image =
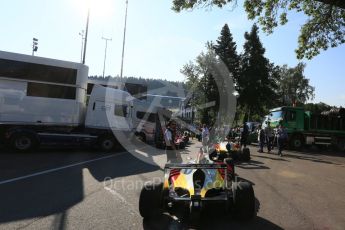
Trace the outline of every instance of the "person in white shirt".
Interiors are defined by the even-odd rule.
[[[207,124],[203,124],[202,133],[202,145],[205,153],[206,151],[208,154],[208,150],[209,134],[209,130],[206,125]]]
[[[176,126],[176,122],[172,120],[167,124],[167,126],[164,134],[165,144],[166,146],[165,151],[167,158],[167,162],[173,162],[175,163],[179,161],[182,161],[181,157],[178,157],[178,155],[176,151],[175,138],[174,134],[175,132]]]

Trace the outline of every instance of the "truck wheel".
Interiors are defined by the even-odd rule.
[[[30,133],[23,132],[19,133],[14,133],[10,139],[10,145],[15,151],[22,152],[26,152],[31,150],[38,145],[38,141],[36,137],[32,134]]]
[[[99,139],[98,144],[101,150],[104,151],[108,152],[112,150],[115,147],[116,143],[115,139],[113,137],[109,136],[104,136]]]
[[[337,143],[337,146],[338,150],[343,151],[344,153],[345,149],[345,140],[343,139],[339,139]]]
[[[144,218],[149,219],[158,215],[162,213],[162,195],[163,183],[152,183],[144,185],[144,186],[141,191],[139,201],[139,211],[140,215]]]
[[[295,135],[291,138],[290,143],[290,147],[295,150],[300,150],[303,146],[304,144],[303,139],[301,135]]]
[[[253,218],[255,214],[255,197],[253,188],[251,184],[247,182],[241,182],[243,181],[239,182],[233,183],[232,187],[233,195],[233,214],[234,218],[238,220],[247,221]]]

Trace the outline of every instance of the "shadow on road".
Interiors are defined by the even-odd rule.
[[[107,177],[112,179],[118,177],[125,177],[123,176],[142,174],[142,173],[156,171],[161,169],[160,167],[148,164],[138,159],[132,155],[128,153],[121,155],[114,158],[110,158],[103,162],[101,167],[96,164],[90,163],[87,167],[89,171],[94,178],[99,181],[104,181]],[[147,178],[148,181],[151,178]]]
[[[230,216],[222,214],[219,215],[215,214],[207,216],[202,216],[197,222],[193,223],[189,220],[181,220],[168,214],[164,214],[154,219],[149,220],[143,219],[143,229],[148,230],[172,229],[176,230],[189,229],[203,229],[207,230],[209,229],[213,230],[220,229],[260,229],[275,230],[279,230],[284,229],[277,225],[261,217],[256,216],[250,221],[246,222],[236,221]],[[256,198],[256,212],[258,212],[260,207],[260,203]]]
[[[252,220],[248,222],[241,222],[230,219],[223,217],[217,219],[213,218],[209,220],[203,220],[198,223],[199,226],[192,226],[192,229],[203,229],[208,230],[206,229],[214,230],[221,229],[219,230],[228,229],[258,229],[275,230],[279,230],[284,229],[277,225],[261,217],[257,216]],[[148,230],[175,229],[173,230],[188,229],[191,227],[186,223],[181,222],[167,215],[164,215],[157,220],[151,221],[143,220],[143,229]]]
[[[304,149],[300,151],[289,150],[283,151],[283,157],[278,157],[275,153],[267,154],[269,153],[257,154],[251,154],[256,157],[279,161],[289,161],[288,158],[304,160],[312,161],[312,162],[329,164],[340,165],[342,165],[328,160],[323,159],[328,156],[335,157],[345,157],[345,153],[338,152],[328,149],[317,149],[310,147],[312,148]]]
[[[333,162],[322,159],[315,156],[309,155],[297,155],[285,153],[283,153],[283,157],[287,158],[291,158],[295,159],[304,160],[320,163],[329,164],[340,165],[342,165],[334,162]]]
[[[271,157],[262,155],[253,155],[255,154],[251,155],[257,157],[261,158],[273,160],[278,161],[285,161],[290,162],[290,161],[284,158],[277,156],[278,158]]]
[[[251,160],[248,162],[239,161],[235,163],[235,167],[241,168],[244,169],[271,169],[263,164],[265,163],[263,163],[259,161],[253,160]]]
[[[83,201],[87,194],[84,193],[83,170],[88,169],[92,176],[98,181],[102,181],[106,178],[112,178],[121,177],[155,171],[160,168],[145,163],[132,156],[131,154],[100,154],[94,152],[80,153],[70,150],[61,151],[61,150],[41,150],[35,153],[26,154],[17,154],[7,157],[6,153],[0,155],[4,161],[0,160],[0,173],[13,172],[11,178],[0,178],[0,210],[0,223],[5,223],[28,219],[32,219],[28,225],[26,222],[24,227],[33,223],[39,218],[55,214],[53,224],[54,229],[65,229],[66,213],[69,208]],[[81,162],[87,160],[110,156],[102,161],[96,161],[70,167],[26,178],[23,178],[18,181],[7,181],[15,176],[24,176],[28,174],[19,175],[15,172],[30,173],[24,169],[29,168],[31,174],[48,168],[53,166],[57,167],[75,162]],[[17,223],[21,228],[23,224]],[[44,164],[43,167],[40,163]]]

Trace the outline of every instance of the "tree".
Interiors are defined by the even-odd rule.
[[[270,34],[279,25],[284,25],[288,22],[287,15],[287,11],[292,11],[303,12],[308,18],[307,22],[302,26],[298,41],[298,47],[296,50],[296,54],[298,59],[306,58],[310,59],[319,54],[321,49],[326,50],[330,47],[336,47],[341,44],[345,43],[345,0],[258,0],[254,1],[250,0],[244,0],[244,7],[250,20],[256,19],[266,33]],[[213,6],[222,7],[229,4],[237,5],[237,0],[173,0],[173,5],[172,9],[179,12],[186,9],[192,9],[198,6],[205,7],[209,7]]]
[[[241,56],[241,76],[238,83],[239,85],[239,97],[238,101],[241,107],[247,112],[249,119],[253,117],[254,114],[262,115],[265,113],[265,109],[271,105],[272,99],[276,97],[274,89],[276,87],[276,83],[270,72],[271,66],[268,59],[264,57],[265,50],[258,36],[258,27],[254,24],[250,33],[246,32],[245,37],[244,52]]]
[[[296,67],[292,68],[288,68],[286,64],[280,68],[279,92],[281,99],[280,98],[282,105],[300,105],[304,104],[308,100],[314,98],[314,87],[309,85],[309,79],[305,78],[303,73],[305,68],[305,64],[299,63]]]
[[[214,51],[214,43],[207,43],[207,53],[202,52],[196,59],[195,63],[190,62],[183,67],[181,71],[186,77],[189,96],[191,99],[191,104],[198,108],[198,117],[201,118],[200,122],[211,125],[215,124],[218,116],[224,118],[225,118],[228,104],[220,109],[221,99],[225,100],[228,98],[224,98],[227,93],[234,93],[228,91],[232,88],[228,84],[229,71],[223,69],[226,68],[223,63],[219,61]]]
[[[329,105],[322,102],[320,102],[315,104],[313,103],[309,103],[304,105],[304,107],[305,111],[309,111],[313,113],[314,114],[321,114],[321,112],[328,111],[333,107]]]
[[[225,24],[221,30],[221,34],[216,43],[213,47],[216,53],[220,60],[224,62],[224,63],[228,69],[229,73],[232,77],[235,84],[236,85],[238,85],[239,73],[239,68],[240,58],[236,50],[237,47],[235,41],[234,43],[233,38],[229,28],[227,24]]]

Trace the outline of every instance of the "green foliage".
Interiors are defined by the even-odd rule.
[[[272,73],[271,68],[272,67],[268,59],[264,57],[265,50],[258,36],[258,27],[254,24],[250,33],[246,32],[245,37],[244,52],[241,56],[241,74],[238,83],[239,84],[238,91],[239,95],[238,102],[250,115],[249,119],[251,119],[253,115],[257,114],[262,115],[266,112],[264,107],[270,107],[272,102],[272,98],[276,98],[276,92],[273,90],[276,86],[276,82]]]
[[[196,58],[196,62],[185,65],[181,71],[187,78],[187,85],[189,90],[194,93],[193,98],[191,103],[198,107],[198,115],[201,119],[200,123],[205,123],[209,124],[213,122],[209,117],[212,108],[205,105],[209,102],[215,101],[218,99],[214,97],[216,93],[217,88],[216,88],[212,73],[212,67],[216,62],[214,55],[212,55],[212,50],[208,49],[207,53],[202,53]]]
[[[220,60],[218,61],[223,61],[227,68],[229,72],[230,77],[232,77],[235,84],[237,87],[240,73],[240,58],[236,50],[237,47],[235,41],[234,43],[233,38],[229,28],[227,24],[225,24],[221,30],[221,34],[216,43],[213,47],[215,52],[218,56]]]
[[[244,0],[244,7],[247,13],[248,19],[256,19],[266,33],[270,34],[279,25],[285,25],[288,21],[288,11],[303,12],[308,18],[307,22],[302,26],[298,41],[298,47],[296,50],[296,54],[298,59],[306,58],[310,59],[319,54],[321,49],[325,50],[331,47],[336,47],[341,44],[345,43],[345,1],[341,0],[273,0]],[[237,5],[237,0],[173,0],[173,5],[172,9],[178,12],[188,9],[193,9],[198,6],[203,7],[209,7],[213,6],[222,7],[228,4]]]
[[[332,109],[332,106],[329,105],[322,102],[318,103],[315,103],[317,104],[311,103],[306,104],[302,107],[304,107],[305,111],[309,111],[313,113],[314,114],[321,114],[321,112],[326,111],[328,111]]]
[[[201,123],[205,123],[213,125],[215,122],[219,112],[220,102],[220,96],[226,94],[230,87],[227,84],[227,77],[230,77],[229,73],[223,62],[219,59],[214,51],[214,44],[210,42],[206,44],[207,50],[206,54],[202,52],[197,58],[195,62],[190,62],[183,67],[181,71],[186,77],[186,84],[191,100],[190,104],[196,107],[198,112],[197,117],[199,117]],[[219,114],[225,119],[226,114]]]
[[[309,85],[309,79],[306,79],[303,73],[304,72],[305,64],[299,63],[296,67],[292,68],[288,68],[287,65],[282,66],[279,71],[280,79],[278,89],[280,97],[280,101],[281,105],[294,105],[292,104],[299,105],[304,104],[308,100],[314,99],[314,87]]]

